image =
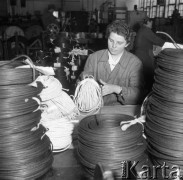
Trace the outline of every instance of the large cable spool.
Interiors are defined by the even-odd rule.
[[[16,69],[21,62],[14,61],[18,59],[14,59],[11,61],[7,61],[1,62],[0,69],[1,74],[0,75],[0,119],[0,157],[1,161],[0,166],[0,179],[15,180],[21,180],[36,179],[42,176],[50,170],[53,161],[52,148],[49,137],[45,135],[47,129],[41,125],[40,126],[41,112],[39,109],[40,104],[39,103],[38,95],[42,90],[41,86],[33,87],[29,84],[34,80],[36,73],[27,69]],[[3,74],[2,72],[7,72],[7,74]],[[23,83],[19,82],[23,81]],[[20,73],[25,72],[22,74]]]
[[[142,135],[143,127],[141,124],[134,124],[124,131],[121,129],[120,122],[125,121],[133,120],[135,118],[129,115],[117,114],[113,115],[103,114],[97,114],[95,115],[87,116],[81,120],[78,126],[78,146],[77,151],[78,157],[81,163],[89,174],[93,176],[96,164],[102,164],[105,169],[111,170],[114,174],[116,179],[122,177],[122,165],[124,161],[137,161],[141,162],[145,159],[144,155],[145,145],[144,140]]]
[[[153,164],[156,166],[160,165],[161,166],[168,166],[166,175],[170,175],[173,167],[177,167],[177,173],[173,174],[177,176],[183,173],[179,170],[183,168],[182,160],[183,160],[182,140],[183,124],[182,126],[183,118],[183,105],[182,101],[183,97],[183,79],[182,81],[183,73],[183,49],[165,49],[158,55],[157,60],[157,67],[155,71],[155,81],[153,85],[153,90],[151,95],[148,100],[146,114],[146,119],[145,132],[147,139],[148,144],[147,149],[152,159]],[[160,173],[158,178],[163,178]],[[176,177],[169,177],[171,179]],[[178,179],[181,177],[177,177]]]

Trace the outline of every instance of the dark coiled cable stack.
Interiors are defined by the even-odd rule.
[[[42,88],[40,84],[38,84],[38,87],[29,86],[38,73],[33,73],[33,69],[27,69],[21,68],[15,69],[22,64],[20,60],[19,62],[12,60],[14,61],[1,61],[0,64],[0,132],[0,179],[13,180],[35,180],[43,175],[51,168],[53,160],[51,145],[50,140],[45,134],[47,130],[41,125],[39,125],[41,117],[41,112],[39,109],[39,100],[37,96],[41,92]]]
[[[19,68],[24,65],[25,65],[24,60],[26,58],[30,60],[32,62],[30,58],[29,57],[25,55],[22,55],[15,58],[10,61],[0,61],[0,70],[1,68],[0,75],[1,79],[0,84],[0,86],[5,85],[9,85],[24,84],[28,84],[32,82],[39,74],[37,70],[36,72],[34,68]]]
[[[120,122],[123,121],[133,120],[134,118],[132,116],[120,114],[111,115],[105,114],[96,114],[98,115],[93,115],[86,117],[80,121],[78,128],[78,148],[77,150],[79,159],[81,163],[89,174],[93,176],[94,174],[95,165],[99,163],[103,164],[106,168],[112,170],[117,178],[120,178],[122,175],[122,165],[123,161],[138,161],[142,160],[143,155],[145,146],[144,146],[142,134],[142,124],[136,124],[129,127],[126,131],[122,131],[120,126]]]
[[[163,165],[165,162],[168,167],[166,175],[170,175],[169,174],[173,165],[176,165],[183,169],[183,146],[182,142],[183,134],[182,135],[183,129],[183,50],[179,49],[164,49],[159,55],[157,59],[157,67],[155,71],[155,81],[153,85],[153,90],[151,95],[148,100],[146,113],[147,121],[146,119],[145,133],[147,137],[148,145],[148,151],[152,159],[152,162],[156,165]]]

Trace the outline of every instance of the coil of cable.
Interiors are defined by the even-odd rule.
[[[20,85],[8,85],[0,86],[0,99],[6,98],[21,97],[30,98],[36,96],[40,93],[42,89],[42,85],[41,84],[36,87],[38,88],[28,85],[22,84]]]
[[[90,113],[94,112],[97,113],[103,105],[103,99],[101,89],[99,85],[95,80],[93,76],[89,75],[90,76],[86,75],[84,79],[78,83],[76,89],[75,88],[74,98],[74,102],[76,105],[78,109],[81,113]]]
[[[50,139],[52,143],[53,147],[52,151],[55,152],[61,152],[67,150],[70,146],[72,142],[72,134],[74,126],[71,120],[75,118],[79,113],[79,112],[76,106],[70,97],[67,93],[63,91],[62,86],[62,85],[59,81],[59,80],[52,76],[41,76],[35,80],[39,82],[39,81],[43,83],[43,88],[40,94],[39,94],[41,101],[42,112],[41,119],[41,124],[47,128],[47,130],[46,134]]]
[[[72,134],[74,126],[72,122],[70,122],[67,118],[51,119],[42,118],[41,122],[47,129],[46,135],[50,138],[50,140],[52,143],[53,147],[52,151],[56,153],[57,152],[61,152],[66,150],[71,146],[72,142]]]
[[[39,95],[41,99],[41,103],[43,107],[44,105],[42,117],[48,119],[48,118],[53,119],[53,118],[57,119],[61,117],[67,117],[68,119],[72,119],[76,117],[76,115],[79,115],[79,113],[78,109],[71,98],[67,93],[63,91],[62,85],[59,81],[59,80],[52,76],[38,76],[40,77],[36,79],[36,82],[42,82],[44,87]]]
[[[32,82],[35,78],[39,76],[39,72],[37,71],[33,68],[17,68],[23,65],[25,65],[24,60],[26,58],[30,60],[32,62],[30,58],[29,57],[25,55],[21,55],[9,61],[0,61],[0,78],[1,76],[0,82],[0,86],[5,85],[9,85],[24,84],[28,84]]]
[[[34,87],[30,85],[34,78],[33,71],[30,72],[29,70],[25,69],[23,74],[21,74],[23,69],[14,69],[20,62],[11,61],[7,62],[1,62],[0,69],[0,113],[0,157],[1,161],[0,166],[0,179],[15,180],[30,180],[39,178],[43,175],[51,168],[53,160],[52,148],[50,140],[46,134],[47,129],[40,124],[41,115],[40,106],[40,101],[38,98],[38,94],[42,91],[42,86]],[[2,74],[7,72],[11,72],[12,73]],[[11,84],[9,80],[12,80]]]
[[[94,175],[94,169],[96,164],[100,163],[106,166],[107,168],[112,170],[117,178],[121,177],[121,169],[123,161],[141,161],[143,156],[145,147],[143,142],[142,131],[142,125],[138,124],[133,125],[125,131],[121,131],[120,122],[134,119],[132,116],[120,114],[111,115],[103,114],[97,114],[95,115],[87,116],[81,120],[78,126],[78,144],[77,153],[80,161],[90,175]]]
[[[152,94],[149,98],[147,107],[146,116],[147,118],[145,128],[145,133],[147,138],[148,146],[147,148],[150,155],[155,166],[156,165],[162,165],[165,163],[170,168],[166,170],[168,176],[172,170],[171,167],[177,165],[181,170],[183,167],[182,161],[183,159],[183,150],[182,140],[183,124],[182,126],[183,118],[182,120],[183,114],[183,79],[182,81],[183,73],[183,60],[182,62],[183,54],[183,50],[179,49],[164,49],[159,55],[157,59],[157,67],[155,71],[155,81],[153,85],[153,89]]]

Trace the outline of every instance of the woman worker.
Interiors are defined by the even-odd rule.
[[[80,78],[84,78],[85,75],[92,75],[97,82],[101,83],[102,87],[102,93],[104,101],[104,105],[123,104],[125,105],[130,104],[140,104],[144,97],[143,88],[143,66],[141,61],[137,57],[124,49],[128,46],[130,38],[130,30],[128,26],[121,21],[116,20],[108,25],[106,32],[106,36],[108,40],[108,49],[98,50],[100,51],[95,52],[89,56],[87,60],[85,65],[84,70],[81,74]]]
[[[145,88],[147,91],[147,93],[150,92],[154,81],[154,71],[155,65],[153,51],[153,45],[156,45],[162,47],[165,42],[165,41],[160,38],[151,30],[152,26],[152,20],[147,17],[146,17],[143,22],[143,24],[142,26],[137,33],[135,40],[134,46],[135,48],[134,54],[141,60],[143,64],[145,83]]]

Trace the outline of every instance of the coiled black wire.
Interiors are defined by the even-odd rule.
[[[39,72],[35,70],[35,68],[34,67],[29,69],[30,68],[16,68],[22,65],[25,65],[25,59],[28,59],[33,66],[33,63],[31,59],[26,55],[21,55],[9,61],[0,61],[0,86],[2,85],[6,85],[23,84],[27,84],[32,83],[39,74]]]
[[[47,172],[51,167],[53,160],[51,145],[49,138],[45,135],[46,129],[42,126],[37,124],[40,120],[40,111],[33,113],[26,116],[27,117],[22,116],[11,119],[0,120],[0,125],[1,129],[0,134],[0,157],[1,161],[0,166],[0,179],[18,180],[29,179],[35,179],[41,176]]]
[[[153,85],[153,93],[149,98],[146,113],[146,117],[145,132],[147,139],[147,149],[154,165],[163,165],[164,161],[170,168],[173,165],[178,165],[182,170],[183,166],[182,162],[183,158],[183,146],[182,142],[183,122],[183,79],[182,81],[183,73],[183,50],[179,49],[164,49],[159,55],[157,59],[157,67],[155,71],[155,81]],[[169,168],[168,173],[173,169]]]
[[[8,98],[19,97],[29,98],[37,96],[42,90],[43,86],[38,81],[38,87],[34,87],[30,85],[21,84],[17,85],[16,84],[14,85],[10,85],[0,86],[0,99]]]
[[[0,136],[6,134],[12,133],[21,132],[21,130],[25,131],[28,130],[28,131],[33,128],[36,127],[40,120],[41,116],[41,111],[37,111],[32,113],[31,113],[23,115],[24,116],[18,116],[10,118],[4,118],[6,119],[1,118],[0,121],[0,126],[4,131],[5,132],[0,132]]]
[[[26,114],[31,113],[37,110],[38,109],[39,105],[35,99],[29,98],[25,99],[23,96],[23,99],[20,95],[20,97],[13,98],[1,99],[0,108],[0,119],[3,118],[7,118],[14,117]]]
[[[52,166],[53,159],[52,150],[52,146],[49,138],[45,134],[47,130],[40,124],[41,114],[38,95],[42,91],[42,86],[38,84],[38,87],[33,87],[29,85],[35,78],[35,72],[29,69],[15,69],[15,67],[19,66],[20,62],[16,62],[17,58],[16,58],[11,61],[7,62],[0,62],[0,161],[0,179],[5,180],[34,180],[40,177],[50,170]],[[25,55],[20,57],[26,57]]]
[[[3,85],[7,85],[24,84],[28,84],[33,82],[33,77],[32,70],[28,68],[9,69],[4,69],[0,68],[0,74],[1,80],[0,78],[0,83],[1,87]],[[40,75],[39,74],[36,70],[36,76]]]
[[[40,129],[41,130],[33,132],[28,135],[27,134],[25,133],[21,133],[22,136],[17,136],[17,137],[14,135],[10,136],[6,136],[10,138],[5,139],[5,142],[1,141],[2,148],[4,148],[4,152],[0,154],[1,161],[0,168],[0,179],[12,179],[10,180],[18,179],[16,180],[23,179],[35,179],[41,176],[47,172],[51,167],[50,165],[52,164],[53,159],[50,145],[50,141],[48,137],[46,136],[45,135],[42,139],[43,133],[44,131]],[[23,135],[27,135],[27,136],[24,137]],[[19,146],[16,145],[19,144]]]
[[[125,131],[121,131],[120,122],[122,121],[131,120],[135,119],[132,117],[127,115],[117,114],[113,115],[101,114],[89,116],[80,121],[78,129],[78,156],[81,163],[90,174],[93,175],[95,166],[98,163],[100,163],[108,166],[109,169],[113,170],[117,177],[121,177],[121,165],[122,161],[131,161],[136,160],[140,161],[144,152],[145,147],[143,142],[142,133],[142,125],[136,124],[130,127]]]

